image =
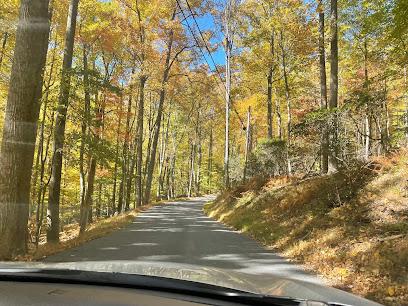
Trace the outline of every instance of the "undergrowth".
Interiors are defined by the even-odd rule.
[[[211,216],[251,236],[265,245],[279,250],[282,254],[299,262],[330,280],[333,285],[388,305],[407,305],[408,295],[408,152],[404,151],[381,159],[374,160],[372,164],[358,167],[333,174],[306,179],[294,178],[275,178],[268,181],[263,178],[254,178],[245,184],[224,193],[205,207],[205,211]]]

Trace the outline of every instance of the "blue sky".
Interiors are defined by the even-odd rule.
[[[215,25],[213,16],[207,13],[205,16],[196,17],[197,22],[201,30],[202,31],[206,31],[210,30],[215,33],[214,37],[206,44],[210,45],[219,44],[218,49],[214,52],[212,52],[212,56],[214,60],[217,65],[225,65],[225,59],[224,50],[221,43],[223,39],[223,34],[219,30],[219,28]],[[196,32],[196,36],[201,42],[201,38],[198,34],[196,25],[192,17],[187,19],[190,26]],[[211,66],[211,70],[215,70],[211,59],[205,49],[203,49],[208,62]],[[191,34],[185,22],[184,23],[187,33]],[[206,62],[203,60],[204,64]]]

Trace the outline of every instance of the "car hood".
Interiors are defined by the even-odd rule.
[[[8,262],[0,263],[0,269],[55,269],[121,273],[154,276],[199,282],[254,293],[303,299],[314,300],[352,305],[358,306],[363,305],[372,306],[379,304],[338,289],[315,283],[291,279],[286,278],[269,274],[265,275],[247,273],[224,269],[200,267],[192,265],[168,265],[170,264],[162,265],[156,262],[144,262],[122,261],[89,261],[50,263],[32,262]]]

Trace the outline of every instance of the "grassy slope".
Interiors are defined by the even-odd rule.
[[[375,162],[377,170],[363,169],[303,180],[274,179],[266,182],[259,179],[254,179],[246,184],[223,194],[216,200],[205,207],[206,212],[211,216],[237,229],[247,233],[265,245],[276,248],[286,256],[300,262],[327,278],[336,286],[377,301],[391,305],[408,305],[408,268],[408,151]]]

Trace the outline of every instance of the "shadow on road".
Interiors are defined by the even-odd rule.
[[[44,262],[55,262],[110,261],[114,262],[123,261],[133,261],[146,263],[158,263],[162,265],[186,264],[203,267],[226,269],[262,276],[271,275],[287,277],[317,283],[323,282],[316,277],[306,272],[299,266],[293,264],[273,252],[266,250],[255,241],[239,233],[229,229],[220,223],[204,215],[202,208],[206,200],[202,198],[188,201],[177,202],[164,206],[157,206],[141,214],[127,227],[102,238],[94,240],[77,248],[46,258]]]

